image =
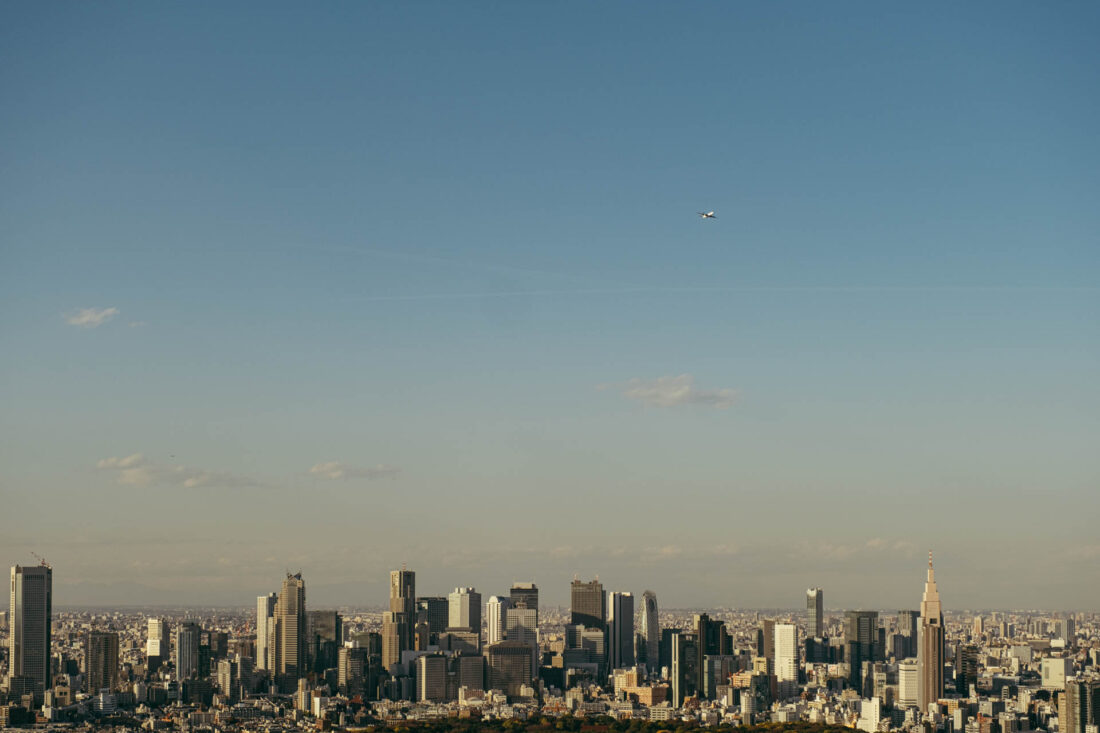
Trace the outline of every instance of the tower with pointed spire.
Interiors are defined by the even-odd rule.
[[[932,552],[929,551],[927,578],[920,608],[920,621],[918,629],[918,665],[919,673],[918,704],[923,715],[927,714],[929,704],[936,702],[944,693],[944,625],[942,608],[934,575]]]

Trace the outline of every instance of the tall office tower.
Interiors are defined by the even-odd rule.
[[[916,657],[918,653],[917,645],[919,622],[919,612],[912,610],[899,610],[897,614],[897,632],[905,638],[905,650],[901,658]]]
[[[1063,733],[1086,733],[1089,727],[1095,728],[1100,722],[1100,678],[1073,678],[1066,681],[1065,691],[1062,697],[1059,728]]]
[[[780,695],[785,698],[791,697],[797,694],[799,665],[798,630],[796,624],[776,624],[774,629],[776,677],[780,687]]]
[[[520,607],[507,609],[505,618],[504,629],[505,636],[507,640],[527,643],[532,649],[532,677],[537,676],[540,661],[538,635],[538,612],[536,608]]]
[[[511,601],[509,597],[491,596],[486,604],[487,624],[487,644],[496,644],[505,639],[506,612],[511,606]]]
[[[916,707],[918,703],[919,691],[919,666],[915,659],[910,658],[898,663],[898,698],[896,703],[897,707],[903,708]]]
[[[297,680],[306,676],[308,655],[307,644],[308,637],[305,587],[301,574],[287,574],[274,609],[275,642],[276,650],[273,671],[277,679],[281,678],[280,686],[284,692],[289,692],[297,688]]]
[[[191,622],[182,622],[175,631],[175,667],[177,679],[181,681],[198,677],[200,672],[199,651],[201,635],[202,631],[198,624]]]
[[[448,658],[441,653],[421,655],[416,660],[416,670],[417,700],[421,702],[444,702],[448,700]]]
[[[401,650],[411,650],[414,646],[413,634],[416,616],[415,573],[404,568],[390,572],[389,613],[403,615],[396,622],[403,634],[399,641]]]
[[[1058,625],[1057,637],[1065,640],[1067,648],[1073,648],[1075,645],[1076,634],[1075,623],[1075,619],[1068,615],[1066,618],[1058,619],[1057,625]]]
[[[699,668],[701,663],[696,634],[682,631],[675,631],[671,636],[671,657],[672,707],[677,708],[681,707],[687,697],[695,695],[697,691],[696,685],[699,678]]]
[[[979,647],[975,645],[960,645],[956,648],[955,669],[955,676],[956,692],[962,695],[969,695],[970,685],[976,685],[978,677],[978,661]]]
[[[641,624],[641,632],[644,639],[645,660],[649,674],[660,673],[660,665],[659,648],[661,635],[658,618],[658,607],[656,595],[652,590],[646,590],[642,597]]]
[[[518,582],[513,584],[510,590],[510,595],[511,607],[518,608],[522,606],[528,608],[538,610],[539,604],[539,590],[536,584],[532,582]]]
[[[449,594],[448,599],[449,604],[448,629],[468,629],[480,637],[482,627],[481,610],[481,595],[472,587],[459,587]]]
[[[307,649],[310,662],[308,668],[319,674],[323,674],[326,669],[336,669],[338,649],[343,645],[343,619],[337,611],[331,610],[308,611],[307,618]]]
[[[345,647],[340,648],[338,654],[337,681],[339,692],[350,697],[363,693],[369,660],[368,650],[364,648]]]
[[[392,665],[400,662],[402,651],[411,650],[415,647],[414,638],[416,613],[415,580],[415,573],[404,568],[390,572],[389,611],[383,614],[381,634],[381,662],[384,669],[388,671]],[[429,627],[431,622],[429,615]]]
[[[486,647],[485,656],[487,669],[486,674],[489,689],[499,689],[510,697],[519,696],[521,686],[531,683],[531,671],[533,664],[531,660],[532,650],[529,644],[509,640]]]
[[[617,669],[630,667],[634,665],[634,596],[628,592],[611,592],[609,596],[608,613],[608,620],[610,664],[611,669]]]
[[[273,635],[274,625],[274,610],[278,597],[276,593],[271,593],[267,595],[257,597],[256,636],[255,669],[269,670],[273,668]]]
[[[852,688],[862,692],[862,663],[876,661],[875,651],[878,644],[878,611],[847,611],[845,615],[845,659],[849,666],[849,682]]]
[[[403,569],[391,571],[390,576],[389,609],[391,613],[403,613],[411,618],[415,608],[415,572]]]
[[[983,619],[980,615],[974,617],[973,622],[972,635],[975,640],[980,639],[984,634],[984,624]]]
[[[920,668],[920,681],[918,704],[922,713],[927,713],[929,704],[938,700],[944,694],[944,651],[945,645],[944,624],[941,604],[934,576],[931,551],[928,563],[927,578],[921,604],[921,611],[918,638],[918,664]]]
[[[157,664],[170,656],[171,643],[170,638],[171,631],[169,623],[166,619],[158,618],[148,618],[147,623],[147,636],[146,653],[147,657],[156,657],[158,660]]]
[[[435,644],[439,635],[445,631],[448,624],[449,604],[447,597],[421,597],[416,599],[415,605],[418,622],[422,620],[427,622],[430,642]]]
[[[709,688],[705,680],[707,671],[706,664],[707,658],[732,653],[731,644],[725,632],[724,623],[711,619],[706,613],[694,615],[693,619],[694,635],[696,643],[698,663],[696,669],[695,691],[701,697],[708,697]]]
[[[410,636],[409,622],[405,614],[396,612],[387,612],[383,614],[381,633],[381,662],[384,669],[389,671],[390,667],[401,661],[401,652],[410,648],[405,646],[406,638]]]
[[[806,604],[807,612],[807,627],[806,635],[811,638],[824,638],[823,592],[821,588],[811,588],[807,590]]]
[[[52,630],[52,567],[43,562],[37,566],[15,566],[11,568],[11,586],[8,646],[9,691],[11,679],[17,677],[27,677],[32,683],[36,701],[40,699],[50,684],[50,653]]]
[[[762,623],[761,627],[757,630],[757,655],[764,657],[770,660],[774,660],[774,631],[775,621],[771,619],[765,619]]]
[[[589,582],[583,582],[574,578],[571,587],[571,625],[582,625],[589,629],[598,629],[606,631],[606,604],[603,586],[597,579]]]
[[[86,634],[84,652],[86,683],[86,691],[93,696],[103,689],[115,690],[119,683],[119,635],[115,632],[90,631]]]

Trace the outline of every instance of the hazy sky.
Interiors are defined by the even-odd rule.
[[[929,547],[946,607],[1100,607],[1100,52],[1100,6],[1093,2],[849,3],[4,3],[0,20],[0,565],[33,562],[32,549],[54,564],[56,603],[175,602],[252,604],[255,594],[278,589],[285,568],[303,571],[311,603],[384,603],[387,570],[408,562],[424,595],[473,584],[486,596],[533,578],[547,603],[566,603],[571,576],[599,576],[609,590],[656,590],[663,605],[797,606],[807,585],[824,586],[827,607],[917,607]]]

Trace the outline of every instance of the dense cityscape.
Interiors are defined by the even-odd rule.
[[[51,565],[12,566],[10,610],[0,620],[6,635],[0,727],[219,731],[335,730],[465,720],[478,722],[549,720],[651,721],[669,726],[739,726],[806,723],[850,727],[869,732],[897,730],[952,733],[1096,733],[1100,706],[1100,613],[944,612],[930,556],[919,608],[895,611],[826,609],[824,588],[807,589],[804,610],[670,610],[651,592],[606,591],[600,580],[573,579],[569,609],[541,605],[536,583],[515,583],[507,592],[486,597],[472,587],[457,587],[447,595],[418,596],[414,570],[392,570],[388,606],[383,609],[309,609],[304,575],[287,573],[278,591],[257,598],[255,609],[153,609],[54,611]]]

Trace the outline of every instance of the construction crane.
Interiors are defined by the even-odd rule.
[[[32,556],[33,556],[38,560],[41,567],[51,568],[52,569],[46,559],[35,552],[31,551]]]

